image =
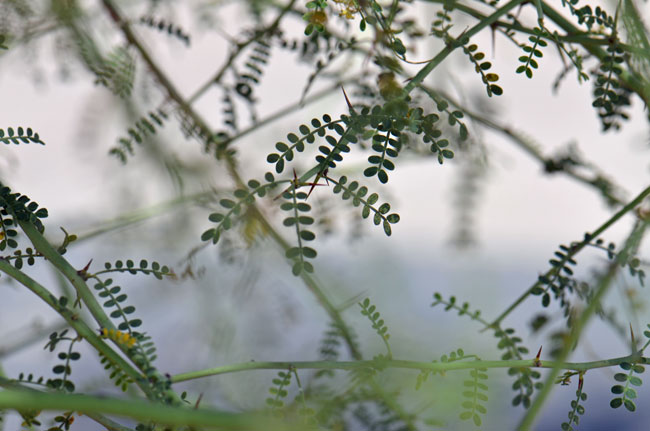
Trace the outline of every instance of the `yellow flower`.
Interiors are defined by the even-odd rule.
[[[339,16],[345,17],[347,19],[354,19],[354,15],[359,11],[359,7],[355,0],[334,0],[335,2],[344,7],[340,10]]]

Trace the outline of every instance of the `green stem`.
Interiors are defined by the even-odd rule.
[[[305,430],[309,427],[281,423],[270,417],[251,413],[239,414],[223,412],[211,409],[193,409],[159,404],[133,399],[125,400],[106,397],[96,397],[84,395],[69,395],[57,393],[48,393],[11,389],[0,391],[0,409],[9,409],[33,411],[47,410],[62,411],[74,411],[86,414],[107,414],[131,418],[140,421],[183,427],[219,427],[216,429],[239,430]]]
[[[107,431],[135,431],[131,428],[125,427],[101,414],[97,413],[86,413],[85,415],[103,426]],[[7,379],[0,371],[0,387],[23,391],[31,391],[39,394],[40,391],[21,384],[16,381]]]
[[[279,370],[292,368],[299,369],[332,370],[349,370],[380,367],[385,368],[406,369],[441,372],[481,368],[497,369],[520,368],[540,368],[561,369],[581,371],[617,366],[624,362],[638,362],[643,359],[638,353],[627,356],[595,361],[585,362],[543,361],[536,365],[536,358],[517,360],[482,360],[443,362],[425,362],[395,359],[344,361],[300,361],[294,362],[272,361],[252,361],[178,374],[171,377],[171,382],[176,383],[213,376],[253,370],[266,370],[270,369]]]
[[[82,277],[78,273],[44,237],[31,223],[24,221],[18,221],[21,228],[32,243],[36,250],[42,254],[53,266],[57,268],[74,287],[79,298],[87,307],[93,317],[100,327],[111,329],[115,329],[114,325],[101,306]]]
[[[632,210],[642,202],[650,193],[650,187],[647,187],[634,199],[618,211],[609,219],[589,235],[589,237],[571,247],[570,251],[566,255],[571,258],[584,248],[590,242],[598,237],[627,213]],[[528,297],[533,290],[541,286],[541,282],[537,281],[528,289],[491,323],[490,327],[496,328],[500,323],[504,319]],[[544,277],[550,277],[557,268],[550,268],[544,275]]]

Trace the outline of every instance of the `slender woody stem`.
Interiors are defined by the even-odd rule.
[[[650,187],[647,187],[635,198],[617,212],[609,219],[595,230],[588,235],[585,239],[571,247],[570,251],[567,253],[568,257],[573,257],[594,239],[598,238],[600,235],[627,213],[631,211],[643,201],[650,193]],[[541,286],[541,282],[538,280],[517,299],[491,323],[490,327],[496,328],[500,323],[504,319],[526,299],[531,293],[535,289]],[[548,278],[556,268],[552,268],[543,275]]]

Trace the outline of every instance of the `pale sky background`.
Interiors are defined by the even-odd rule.
[[[386,189],[375,178],[363,181],[402,215],[390,238],[367,220],[364,240],[351,243],[345,238],[317,238],[316,272],[338,303],[359,295],[370,296],[391,326],[399,357],[433,359],[458,347],[474,348],[495,359],[492,337],[482,338],[471,323],[429,306],[433,290],[456,295],[494,317],[549,267],[547,262],[559,244],[567,244],[603,223],[612,213],[595,191],[559,175],[544,176],[540,165],[499,135],[484,131],[482,142],[489,149],[490,170],[482,186],[476,218],[478,246],[461,254],[447,242],[455,215],[451,202],[458,169],[452,161],[440,166],[435,159],[399,163]],[[142,148],[126,167],[106,154],[127,127],[116,100],[105,88],[92,85],[93,77],[76,67],[69,82],[59,80],[59,66],[49,46],[39,51],[34,62],[17,47],[0,56],[0,127],[30,126],[48,145],[0,146],[0,175],[17,190],[50,209],[47,231],[53,241],[60,241],[59,225],[78,234],[104,220],[173,198],[177,191],[164,172],[144,160]],[[146,314],[145,325],[159,345],[161,369],[176,373],[203,367],[250,360],[314,359],[325,317],[301,284],[289,274],[270,245],[231,268],[215,261],[214,249],[203,253],[196,264],[206,266],[206,276],[201,280],[161,284],[145,278],[119,278],[121,283],[132,286],[129,298]],[[650,142],[646,113],[636,98],[622,131],[603,134],[591,103],[591,82],[578,86],[573,72],[564,80],[558,95],[551,95],[551,85],[562,65],[555,51],[549,46],[532,81],[514,73],[520,51],[499,36],[494,55],[487,32],[475,39],[499,73],[504,95],[487,101],[502,123],[533,137],[548,156],[574,140],[585,158],[598,166],[633,197],[649,184]],[[70,250],[69,259],[81,268],[92,256],[97,263],[135,256],[177,264],[198,240],[201,232],[209,227],[207,208],[191,210],[194,226],[183,222],[183,213],[171,213],[117,233],[109,243],[102,236]],[[137,28],[183,95],[190,95],[212,75],[228,55],[222,38],[214,32],[193,32],[191,50],[159,33]],[[338,90],[328,98],[242,139],[237,145],[245,177],[273,169],[264,161],[274,144],[314,115],[342,113],[346,106]],[[309,69],[295,63],[294,56],[275,48],[258,93],[260,118],[299,99]],[[11,288],[0,301],[0,346],[10,344],[13,333],[36,319],[50,323],[54,317],[21,290]],[[167,152],[210,172],[209,181],[187,181],[186,194],[222,184],[221,166],[202,155],[198,142],[181,137],[173,121],[162,136]],[[253,407],[260,400],[237,388],[242,380],[263,392],[269,375],[251,373],[202,382],[199,390],[213,390],[212,399],[229,406]],[[427,83],[443,87],[451,82],[450,70],[468,96],[485,91],[467,59],[458,52]],[[625,355],[628,348],[600,323],[594,323],[587,337],[590,346],[575,357],[589,360]],[[1,360],[8,375],[31,369],[48,375],[48,357],[39,344]],[[625,411],[610,412],[606,392],[594,390],[583,421],[603,422],[599,412],[627,421]],[[556,390],[549,420],[557,429],[566,416],[575,388]],[[212,125],[220,125],[220,95],[211,90],[196,104]],[[531,312],[538,311],[536,298],[507,321],[525,335]],[[500,396],[495,384],[494,408],[485,420],[501,421],[498,409],[507,409],[512,395],[507,387]],[[368,340],[367,355],[372,357],[377,347],[353,306],[345,315]],[[619,242],[630,229],[631,216],[607,231],[605,238]],[[578,256],[584,276],[603,255],[589,249]],[[623,277],[609,299],[612,304],[621,302],[623,286],[632,279]],[[413,60],[429,59],[440,47],[420,47]],[[650,318],[646,307],[639,313],[635,333],[640,334]],[[229,339],[229,351],[215,354],[209,343]],[[426,28],[434,13],[420,4],[418,17]],[[604,385],[612,385],[611,371],[591,373]],[[538,336],[525,341],[531,351],[549,340]],[[225,18],[220,30],[233,35],[235,20]],[[305,170],[313,164],[313,156],[304,154],[299,164]],[[174,19],[190,28],[190,16],[184,13]],[[639,404],[647,402],[650,392],[641,390]],[[367,269],[379,263],[383,270],[373,275]],[[174,354],[180,349],[190,353],[180,361]],[[247,316],[233,323],[232,312]],[[645,290],[638,290],[643,305],[647,302]],[[135,235],[145,247],[130,241]],[[127,199],[114,198],[128,190]],[[431,346],[416,340],[432,339]],[[187,340],[187,331],[198,336]],[[631,419],[642,419],[642,410]],[[156,101],[157,89],[149,89]],[[495,373],[494,382],[505,379]]]

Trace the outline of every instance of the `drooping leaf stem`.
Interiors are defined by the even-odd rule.
[[[561,350],[557,357],[558,362],[564,361],[574,349],[587,324],[601,305],[601,301],[609,289],[624,260],[619,257],[625,255],[632,249],[636,247],[643,237],[646,229],[650,223],[650,220],[639,220],[635,225],[623,248],[615,260],[609,266],[608,270],[601,278],[587,307],[580,312],[567,338],[564,342]],[[517,429],[524,431],[530,430],[541,410],[553,387],[553,383],[563,367],[557,363],[547,376],[543,386],[538,392],[534,400]],[[635,353],[630,356],[628,363],[645,362],[640,353]]]
[[[604,223],[595,230],[591,232],[580,242],[573,244],[567,255],[568,258],[571,258],[579,252],[591,241],[598,237],[627,213],[631,211],[643,201],[650,193],[650,187],[647,187],[635,198],[617,212]],[[542,286],[541,282],[539,279],[528,289],[503,312],[490,324],[490,327],[497,328],[502,320],[506,317],[526,299],[530,295],[533,290]],[[543,277],[550,277],[557,268],[553,267],[546,272]]]

